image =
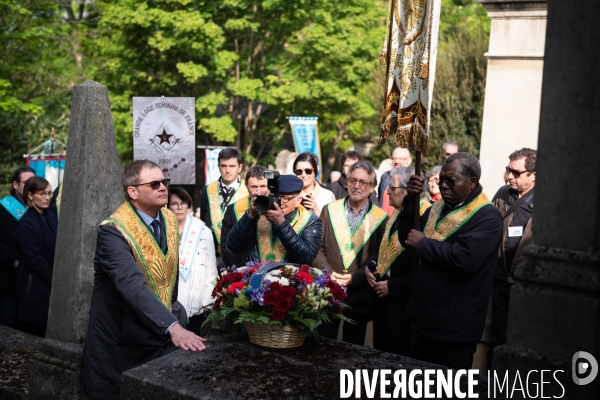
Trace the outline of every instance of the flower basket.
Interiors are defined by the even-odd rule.
[[[281,262],[277,263],[249,263],[242,268],[231,267],[220,271],[212,295],[215,300],[207,321],[217,318],[230,318],[236,326],[244,322],[251,342],[262,346],[278,348],[289,348],[301,346],[307,334],[316,334],[318,326],[322,323],[328,323],[333,319],[341,319],[353,324],[353,321],[344,316],[342,310],[347,307],[344,302],[347,298],[345,287],[332,280],[328,274],[310,266]]]
[[[289,325],[256,324],[250,323],[244,323],[250,340],[251,342],[261,346],[275,348],[292,348],[302,346],[307,335],[306,333]]]

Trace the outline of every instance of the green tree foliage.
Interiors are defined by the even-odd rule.
[[[175,0],[144,3],[133,1],[106,1],[99,3],[103,11],[99,27],[102,33],[96,41],[97,56],[103,61],[93,74],[110,87],[120,154],[125,159],[132,157],[131,132],[131,97],[136,96],[195,96],[200,144],[233,144],[240,148],[249,164],[273,162],[277,151],[289,143],[290,132],[286,117],[290,115],[316,115],[322,118],[323,149],[337,149],[350,131],[362,132],[362,117],[376,113],[374,109],[360,98],[360,91],[371,79],[368,66],[374,63],[383,29],[383,9],[380,3],[369,0],[349,0],[342,5],[325,0],[306,0],[291,2],[283,0],[226,0],[221,2]]]

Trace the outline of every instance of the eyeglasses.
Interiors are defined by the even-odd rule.
[[[189,208],[188,203],[184,202],[178,203],[173,202],[168,206],[171,208],[179,209],[180,208]]]
[[[508,175],[512,174],[514,178],[518,179],[519,178],[521,174],[528,172],[532,172],[528,170],[523,171],[519,171],[506,167],[506,172]]]
[[[352,179],[348,179],[348,185],[353,187],[357,185],[358,184],[361,188],[365,188],[369,186],[371,183],[367,181],[363,180],[358,180],[354,178],[350,178]]]
[[[150,181],[152,182],[142,183],[133,185],[129,185],[135,187],[144,185],[148,185],[150,186],[152,190],[158,190],[160,187],[161,182],[164,186],[167,189],[170,184],[170,179],[162,179],[164,180]]]
[[[459,180],[451,178],[443,177],[439,178],[436,178],[433,180],[436,184],[440,186],[445,182],[449,187],[453,187]]]
[[[303,172],[307,174],[305,175],[312,175],[314,171],[315,170],[311,168],[307,168],[305,169],[296,169],[294,172],[295,174],[299,176],[303,174]]]
[[[390,185],[389,184],[388,189],[390,189],[390,191],[393,191],[397,189],[404,189],[404,188],[400,186],[397,187]]]
[[[43,198],[46,197],[52,197],[53,193],[52,191],[48,191],[46,192],[35,192],[35,194],[39,195]]]
[[[292,200],[298,197],[298,195],[290,197],[284,197],[280,196],[280,199],[282,203],[287,203]]]

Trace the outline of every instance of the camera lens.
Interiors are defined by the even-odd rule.
[[[262,196],[257,196],[254,202],[255,207],[258,212],[260,213],[264,213],[269,210],[272,206],[273,205],[273,201],[272,197]]]

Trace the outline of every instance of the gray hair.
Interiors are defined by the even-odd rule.
[[[415,167],[404,166],[402,167],[397,167],[393,168],[390,172],[390,177],[399,176],[400,178],[400,186],[402,189],[406,189],[410,176],[414,175],[415,173]]]
[[[122,185],[126,195],[129,199],[127,192],[127,187],[139,184],[141,172],[144,168],[150,169],[155,168],[161,168],[158,164],[150,160],[138,160],[134,161],[126,166],[123,172],[122,177]]]
[[[462,168],[461,172],[465,177],[470,178],[475,177],[479,181],[481,174],[481,167],[479,162],[477,158],[469,153],[463,152],[458,152],[448,157],[445,162],[444,165],[455,161],[460,163]]]
[[[459,144],[454,141],[447,141],[449,142],[444,142],[444,144],[442,146],[442,152],[445,152],[446,146],[450,145],[455,146],[456,146],[457,149],[459,149]]]
[[[359,168],[364,170],[369,174],[371,182],[374,187],[376,187],[377,183],[377,176],[374,168],[369,162],[365,161],[358,161],[350,167],[348,173],[348,178],[354,170]]]
[[[428,179],[432,177],[432,176],[439,175],[441,171],[442,166],[436,166],[427,172],[425,178],[426,182],[430,180]]]

